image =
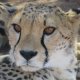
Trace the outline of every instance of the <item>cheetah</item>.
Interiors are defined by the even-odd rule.
[[[9,43],[11,47],[10,51],[9,51],[11,63],[9,66],[9,64],[7,65],[3,63],[1,63],[0,68],[1,73],[0,78],[3,80],[76,80],[76,72],[75,70],[77,61],[74,49],[75,45],[75,39],[76,35],[75,35],[78,29],[80,21],[80,14],[76,13],[75,10],[67,12],[65,12],[59,8],[53,5],[53,3],[29,3],[31,4],[26,4],[24,8],[15,14],[13,18],[10,21],[8,25],[9,29],[8,27],[9,36],[8,34],[9,42]]]

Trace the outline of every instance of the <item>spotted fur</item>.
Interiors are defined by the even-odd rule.
[[[53,70],[49,69],[43,69],[36,72],[31,72],[27,73],[23,71],[19,68],[15,67],[15,69],[12,65],[3,63],[1,64],[0,65],[0,79],[3,80],[28,80],[26,79],[31,80],[40,80],[38,79],[43,80],[49,80],[54,79],[53,74]],[[50,79],[49,77],[50,75]],[[56,78],[55,80],[57,80]]]

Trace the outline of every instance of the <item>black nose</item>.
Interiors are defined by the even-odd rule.
[[[20,53],[27,61],[31,59],[32,58],[37,55],[37,52],[35,51],[36,52],[32,51],[27,51],[21,50]]]

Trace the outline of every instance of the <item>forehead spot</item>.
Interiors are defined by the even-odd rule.
[[[9,72],[8,75],[11,76],[14,74],[11,72]]]

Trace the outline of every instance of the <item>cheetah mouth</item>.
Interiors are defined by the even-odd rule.
[[[36,65],[33,65],[26,63],[24,64],[19,65],[19,67],[25,66],[27,67],[36,68],[40,68]]]
[[[39,68],[36,66],[28,65],[26,64],[17,66],[16,64],[13,64],[14,67],[17,67],[22,68],[20,67],[25,67],[28,68],[26,67],[35,68]]]
[[[29,65],[28,65],[23,65],[19,66],[23,71],[28,72],[33,72],[43,69],[38,67],[37,66]]]
[[[24,66],[20,66],[23,71],[28,72],[35,72],[39,70],[40,70],[40,68],[35,66],[31,66],[27,65],[29,66],[25,65]]]

